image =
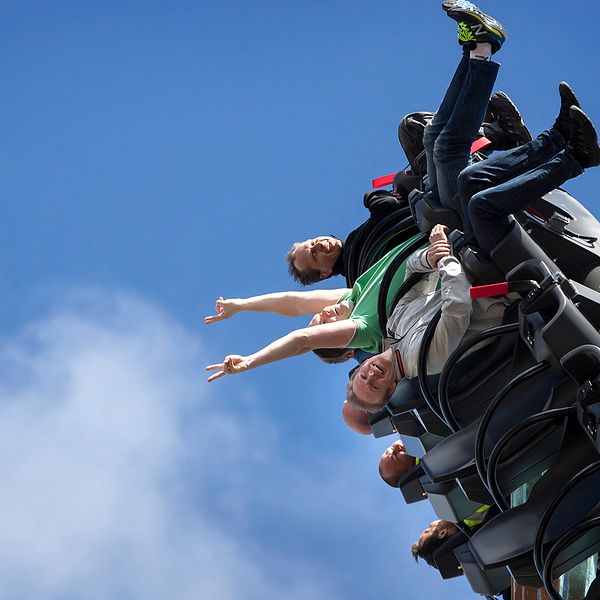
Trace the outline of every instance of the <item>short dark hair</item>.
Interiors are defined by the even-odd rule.
[[[376,413],[384,407],[393,394],[393,391],[387,390],[381,400],[376,403],[368,403],[359,398],[355,393],[353,389],[352,384],[358,370],[354,370],[350,376],[350,379],[346,386],[346,399],[349,403],[370,413]]]
[[[441,546],[449,538],[445,537],[441,538],[437,536],[439,529],[447,526],[442,520],[436,527],[432,533],[422,542],[417,542],[411,546],[411,552],[416,562],[421,558],[427,562],[427,564],[437,569],[438,568],[433,558],[433,555]]]
[[[294,263],[294,257],[295,251],[299,244],[295,242],[285,257],[288,264],[288,271],[290,276],[297,282],[304,286],[313,284],[319,282],[321,279],[321,275],[319,271],[315,269],[309,269],[305,271],[302,271],[297,268]]]
[[[349,349],[347,348],[319,348],[313,350],[314,354],[320,358],[324,362],[328,364],[339,364],[345,362],[349,359],[346,355]]]

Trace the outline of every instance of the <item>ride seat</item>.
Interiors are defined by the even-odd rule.
[[[485,569],[508,565],[516,580],[524,586],[541,587],[542,583],[536,573],[532,554],[533,542],[540,519],[555,495],[575,474],[598,458],[597,452],[587,437],[583,435],[576,419],[569,418],[565,429],[565,433],[557,456],[548,470],[534,485],[528,500],[523,504],[498,515],[476,532],[469,542],[469,546],[480,566]],[[598,504],[599,475],[582,482],[575,499],[560,506],[547,531],[547,542],[571,528]]]
[[[435,224],[441,224],[446,225],[450,231],[457,229],[461,230],[463,227],[461,216],[455,210],[443,207],[430,193],[422,192],[419,190],[415,190],[409,194],[408,199],[413,216],[420,231],[424,233],[429,233]]]

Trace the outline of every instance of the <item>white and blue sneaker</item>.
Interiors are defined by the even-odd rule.
[[[466,0],[445,0],[442,5],[443,10],[447,12],[448,16],[452,18],[458,22],[458,34],[459,44],[463,45],[468,44],[473,46],[477,43],[490,43],[492,47],[492,53],[497,52],[508,37],[508,34],[501,24],[495,19],[484,13],[476,6],[472,3]]]

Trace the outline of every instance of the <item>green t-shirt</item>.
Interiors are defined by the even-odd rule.
[[[348,347],[361,349],[370,353],[377,353],[381,352],[382,339],[384,334],[379,327],[378,312],[378,300],[380,287],[388,267],[398,254],[415,241],[422,234],[418,234],[391,250],[357,279],[351,291],[345,294],[340,300],[352,300],[354,307],[350,317],[356,324],[356,331]],[[406,261],[399,266],[394,275],[388,292],[385,311],[389,311],[391,303],[396,293],[404,281]]]

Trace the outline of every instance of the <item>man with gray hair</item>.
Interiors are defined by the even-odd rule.
[[[388,321],[386,349],[381,353],[365,360],[353,374],[347,388],[347,400],[360,408],[372,412],[380,410],[387,402],[395,390],[398,381],[402,378],[415,378],[418,374],[418,356],[423,336],[430,322],[441,308],[441,316],[432,339],[427,364],[428,372],[435,373],[440,371],[448,357],[458,346],[462,339],[501,323],[507,304],[506,297],[483,298],[473,301],[470,297],[470,284],[465,275],[458,259],[452,256],[446,233],[448,228],[436,224],[430,235],[430,246],[415,253],[408,259],[405,275],[406,280],[414,273],[422,273],[422,278],[403,297],[394,309]]]

